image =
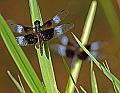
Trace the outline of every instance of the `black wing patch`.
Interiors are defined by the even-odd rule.
[[[50,27],[54,24],[58,24],[59,23],[68,15],[69,11],[67,10],[63,10],[60,12],[51,19],[44,23],[42,27],[45,29]]]
[[[34,34],[27,34],[29,35],[21,36],[16,37],[16,39],[18,43],[18,45],[23,46],[31,45],[35,45],[38,41],[38,40],[37,36],[36,38]]]
[[[44,30],[41,32],[43,40],[46,41],[59,36],[66,32],[74,27],[74,25],[69,23],[67,24],[65,24],[57,26],[57,27]]]
[[[52,29],[47,29],[42,31],[41,36],[42,34],[41,38],[42,36],[43,41],[47,41],[53,38],[54,36],[54,28],[50,28]]]

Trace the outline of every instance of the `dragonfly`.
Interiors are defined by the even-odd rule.
[[[78,44],[74,44],[69,40],[67,36],[63,35],[62,35],[60,39],[61,43],[62,44],[51,44],[51,46],[52,50],[53,50],[58,54],[64,57],[72,58],[72,65],[74,65],[75,61],[78,59],[84,60],[83,61],[87,59],[90,60],[91,60],[89,56],[88,56],[84,50],[82,50],[82,49]],[[102,46],[100,40],[98,43],[97,41],[86,45],[85,44],[86,49],[90,51],[92,55],[96,58],[100,55],[99,54],[97,50],[101,48]]]
[[[23,46],[33,45],[37,45],[37,43],[39,44],[40,52],[41,56],[43,53],[43,47],[44,41],[47,41],[53,38],[58,37],[64,33],[68,31],[74,27],[74,24],[70,23],[68,23],[56,26],[58,25],[56,24],[58,24],[68,15],[69,11],[67,10],[63,10],[61,11],[57,14],[54,16],[49,20],[41,25],[41,22],[38,20],[37,19],[34,23],[34,27],[30,26],[25,26],[17,24],[12,23],[10,24],[12,29],[17,33],[21,35],[19,36],[17,36],[16,39],[18,43],[18,45]]]

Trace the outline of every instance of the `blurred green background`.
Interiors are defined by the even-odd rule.
[[[107,61],[112,73],[120,80],[120,60],[120,48],[118,45],[120,42],[116,42],[113,35],[112,30],[109,24],[102,7],[99,1],[96,15],[91,35],[89,41],[90,42],[96,41],[100,41],[107,42],[107,45],[105,45],[101,48],[99,52],[101,54],[99,58],[100,62],[102,62],[107,59]],[[70,22],[75,24],[75,28],[71,30],[76,35],[79,37],[81,36],[82,30],[89,8],[91,1],[92,0],[83,0],[85,1],[79,0],[37,0],[40,7],[44,22],[46,21],[55,15],[55,14],[64,9],[69,9],[70,13],[67,18],[63,21],[63,23]],[[12,72],[13,76],[17,77],[18,73],[21,77],[23,82],[26,89],[27,93],[31,93],[31,92],[25,82],[17,68],[5,45],[1,37],[0,38],[0,93],[19,93],[19,92],[8,76],[6,71],[9,70]],[[12,20],[16,22],[17,23],[24,25],[31,25],[28,0],[0,0],[0,12],[4,17],[7,20]],[[67,83],[68,75],[63,64],[61,57],[54,52],[52,50],[51,52],[56,79],[59,91],[62,93],[64,93],[65,89]],[[79,78],[77,84],[78,86],[82,85],[88,92],[89,93],[91,93],[90,76],[90,65],[88,61],[86,60],[82,65]],[[95,70],[98,84],[99,92],[100,93],[114,93],[113,87],[112,84],[102,72],[95,66]],[[29,46],[27,47],[23,47],[23,49],[26,55],[36,71],[40,78],[42,80],[39,69],[38,61],[36,53],[34,46]],[[111,1],[113,4],[118,17],[119,17],[120,20],[120,11],[116,0]],[[74,42],[74,40],[70,32],[70,31],[65,34]],[[52,43],[56,43],[60,41],[56,38],[51,40],[49,44]],[[70,66],[71,59],[66,59],[68,60]]]

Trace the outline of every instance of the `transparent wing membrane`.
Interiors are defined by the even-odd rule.
[[[109,43],[108,42],[102,41],[96,41],[94,42],[93,42],[89,45],[91,45],[90,50],[98,50],[104,46],[105,46]]]
[[[63,34],[64,35],[62,35],[59,37],[62,44],[66,46],[76,46],[74,44],[70,42],[69,38]]]
[[[98,51],[90,51],[93,56],[97,59],[100,55]],[[88,60],[91,61],[91,59],[88,55]]]
[[[50,46],[52,50],[56,52],[58,54],[62,56],[66,56],[66,47],[59,44],[53,44]]]
[[[67,10],[62,10],[62,11],[57,14],[57,15],[52,18],[53,22],[56,23],[60,23],[69,13],[69,11]]]
[[[59,36],[68,31],[74,27],[74,24],[70,23],[66,24],[65,24],[55,27],[54,30],[54,34],[55,36]]]
[[[45,29],[50,27],[54,24],[58,24],[59,23],[68,15],[69,11],[67,10],[63,10],[60,12],[51,19],[44,23],[42,27],[43,28]]]
[[[67,36],[64,35],[60,37],[61,43],[64,45],[68,45],[69,41],[70,42]]]
[[[91,47],[91,50],[99,50],[97,49],[101,48],[101,46],[100,42],[93,42],[90,47]]]
[[[31,33],[33,30],[33,28],[29,26],[24,26],[17,24],[10,20],[7,21],[7,22],[10,27],[11,28],[13,32],[20,34]]]

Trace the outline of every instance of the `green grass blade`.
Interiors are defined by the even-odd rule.
[[[119,34],[120,36],[120,23],[119,18],[116,12],[115,11],[115,10],[112,0],[99,0],[99,1],[101,4],[103,8],[104,12],[111,27],[115,38],[118,42],[120,46],[119,40],[120,42]]]
[[[73,76],[75,82],[75,84],[78,78],[79,73],[81,66],[82,62],[79,60],[77,61],[76,62],[72,68],[71,71],[72,76]],[[66,88],[65,93],[74,93],[74,84],[71,78],[71,76],[69,76],[68,82]]]
[[[37,4],[37,1],[35,0],[29,0],[29,4],[31,17],[33,26],[34,26],[34,21],[39,20],[41,22],[41,26],[43,23],[42,18],[39,7]]]
[[[86,21],[84,25],[83,32],[81,38],[82,43],[85,45],[86,45],[89,39],[91,30],[92,28],[95,17],[97,6],[97,1],[93,0],[90,7],[87,17]]]
[[[74,85],[77,92],[78,93],[79,93],[79,91],[77,87],[73,77],[70,71],[70,69],[65,59],[62,57],[64,65],[66,69],[68,74],[69,74],[72,80]]]
[[[77,42],[80,46],[90,57],[101,71],[113,82],[113,80],[115,84],[117,89],[118,89],[119,92],[120,90],[120,81],[107,69],[98,62],[92,55],[85,47],[73,33],[72,33]]]
[[[114,79],[110,80],[112,81],[115,92],[115,93],[119,93],[119,91],[116,86],[117,86],[115,82],[114,83]],[[105,59],[105,64],[103,61],[103,65],[106,69],[107,70],[110,72],[110,70],[106,60]]]
[[[120,93],[116,86],[115,82],[113,80],[113,85],[115,92],[116,93]]]
[[[96,1],[92,1],[88,14],[88,15],[86,19],[85,25],[84,26],[82,35],[81,40],[84,45],[86,45],[88,41],[90,34],[91,30],[95,15],[97,6],[97,2]],[[81,60],[77,60],[77,62],[75,62],[75,64],[71,70],[71,73],[76,83],[76,81],[77,81],[81,66],[82,62]],[[74,85],[70,77],[69,77],[66,89],[66,91],[64,92],[69,93],[73,93],[74,91]]]
[[[37,48],[36,48],[39,61],[40,65],[40,67],[42,75],[46,89],[47,93],[57,93],[58,92],[56,83],[53,69],[52,64],[52,63],[49,50],[48,45],[48,44],[46,41],[44,44],[43,50],[43,54],[41,57],[40,52],[41,51]],[[39,21],[40,19],[41,25],[43,24],[41,14],[38,6],[36,0],[29,0],[30,9],[31,13],[32,23],[34,23],[34,21],[38,19]]]
[[[87,93],[87,92],[81,85],[80,87],[83,93]]]
[[[32,92],[37,93],[44,93],[43,87],[40,81],[31,65],[28,60],[21,48],[22,47],[18,46],[18,44],[15,38],[10,29],[1,15],[0,16],[0,25],[1,23],[0,28],[0,33],[5,43],[5,44],[7,47],[10,53],[16,64],[23,76],[25,80],[30,88]]]
[[[47,93],[57,93],[58,92],[55,80],[53,69],[51,60],[49,59],[48,59],[44,54],[41,58],[40,51],[41,50],[37,49],[38,58],[40,63],[40,67],[42,75],[46,89]]]
[[[21,87],[23,91],[23,93],[26,93],[21,80],[19,74],[18,77]]]
[[[92,93],[98,93],[97,83],[94,70],[93,69],[93,62],[91,60],[91,73],[90,71],[91,75],[91,81],[92,89]]]
[[[23,87],[16,81],[18,80],[15,80],[15,79],[10,72],[11,71],[7,71],[7,72],[9,76],[16,86],[21,93],[26,93],[24,89],[25,88],[21,88]]]

